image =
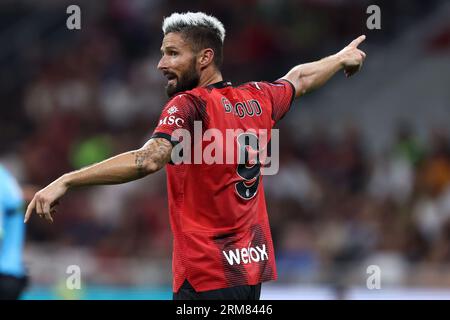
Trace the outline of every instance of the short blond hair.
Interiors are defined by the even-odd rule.
[[[185,39],[189,41],[194,51],[199,51],[203,49],[210,48],[214,51],[214,63],[218,68],[222,64],[223,56],[223,44],[225,37],[225,29],[222,23],[216,18],[201,12],[188,12],[184,13],[174,13],[164,19],[162,27],[164,35],[172,32],[182,34]]]

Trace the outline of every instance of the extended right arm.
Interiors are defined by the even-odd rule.
[[[140,149],[123,153],[88,167],[72,172],[65,174],[35,194],[27,209],[25,217],[25,222],[27,222],[34,208],[39,215],[44,217],[51,222],[53,221],[51,214],[54,211],[53,206],[70,188],[82,186],[94,185],[117,184],[123,183],[138,179],[157,171],[170,161],[172,146],[170,142],[163,138],[155,138],[150,140]]]

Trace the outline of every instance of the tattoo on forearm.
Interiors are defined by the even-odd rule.
[[[149,150],[145,149],[146,150],[137,151],[135,155],[135,163],[139,172],[142,172],[143,170],[146,159],[148,158],[150,153]]]
[[[150,163],[154,164],[158,169],[160,168],[170,160],[172,146],[169,141],[163,138],[156,138],[151,140],[145,148],[135,152],[135,163],[138,171],[140,175],[145,175],[147,166]]]

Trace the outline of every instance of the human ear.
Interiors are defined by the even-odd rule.
[[[214,56],[214,51],[210,48],[206,48],[208,49],[203,49],[200,53],[199,58],[199,62],[201,69],[203,69],[213,62]]]

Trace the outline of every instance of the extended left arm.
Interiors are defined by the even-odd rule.
[[[322,86],[337,72],[343,68],[347,77],[348,77],[359,71],[366,56],[364,52],[357,48],[359,44],[365,40],[365,36],[363,35],[354,40],[339,52],[335,54],[317,61],[309,63],[298,65],[291,69],[283,78],[291,82],[296,90],[296,97],[300,96]]]

